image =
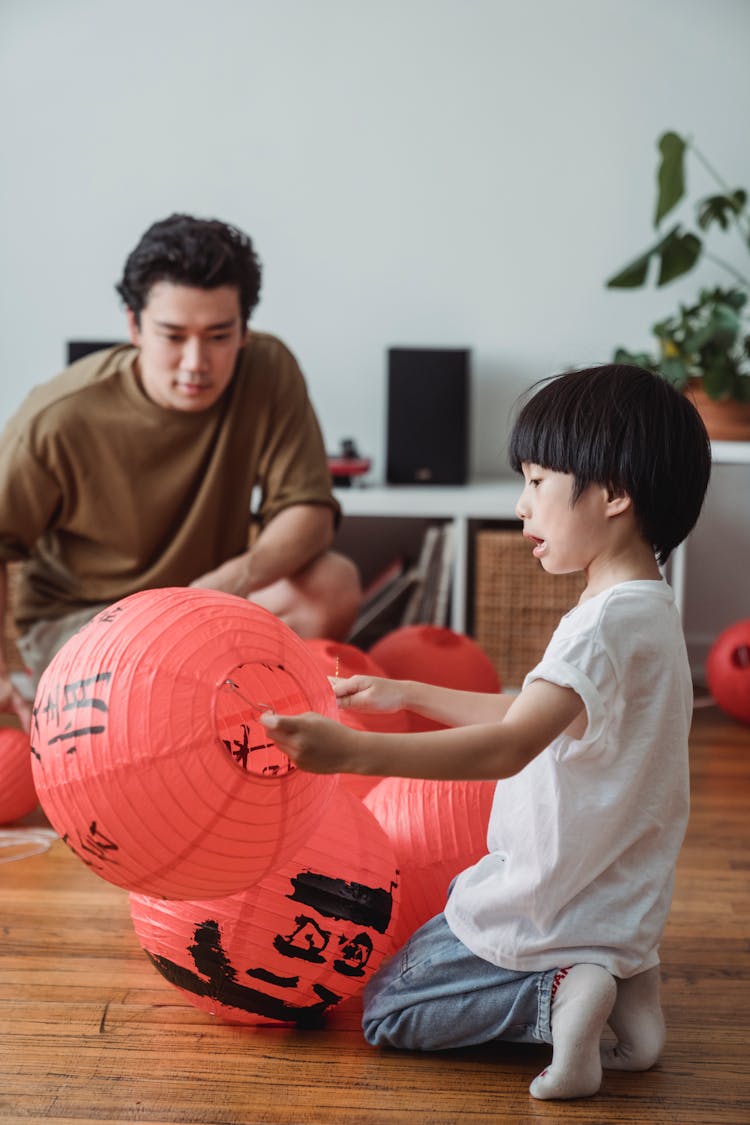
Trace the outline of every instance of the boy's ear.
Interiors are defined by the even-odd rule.
[[[607,489],[606,514],[608,517],[618,515],[626,511],[632,507],[632,499],[624,490],[615,488],[611,484]]]

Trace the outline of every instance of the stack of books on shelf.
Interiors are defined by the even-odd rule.
[[[360,613],[348,638],[348,642],[366,649],[387,632],[402,626],[417,624],[447,625],[449,612],[454,546],[452,528],[450,524],[427,527],[418,558],[413,564],[403,558],[394,559],[366,588]]]

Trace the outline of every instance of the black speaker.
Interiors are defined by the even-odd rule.
[[[122,340],[118,341],[100,341],[78,339],[67,341],[67,364],[71,364],[80,359],[97,351],[107,349],[123,342]]]
[[[438,349],[393,347],[388,350],[387,449],[386,481],[395,484],[466,484],[469,471],[469,349]]]

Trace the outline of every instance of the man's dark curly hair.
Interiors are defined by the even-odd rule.
[[[185,214],[173,214],[149,227],[127,259],[121,281],[116,286],[116,290],[140,324],[140,315],[148,300],[149,293],[155,282],[164,281],[205,289],[214,289],[225,285],[237,287],[243,324],[247,322],[259,298],[261,283],[261,266],[249,237],[237,228],[215,219],[201,219]]]

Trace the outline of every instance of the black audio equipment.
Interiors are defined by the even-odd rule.
[[[388,350],[387,447],[386,482],[394,484],[466,484],[469,472],[469,432],[470,350],[463,348],[419,348],[393,347]]]

